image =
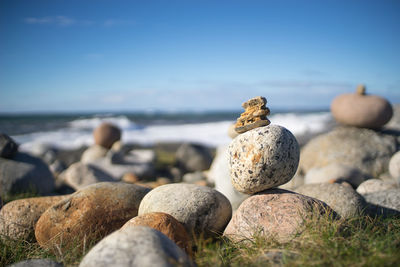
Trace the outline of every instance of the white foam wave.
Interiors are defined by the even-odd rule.
[[[14,136],[13,137],[16,142],[20,144],[19,150],[23,151],[32,152],[41,151],[41,146],[45,145],[45,146],[61,148],[66,149],[73,149],[78,148],[82,146],[88,146],[94,143],[93,138],[91,132],[77,131],[70,131],[66,129],[61,130],[45,132],[38,132],[29,134]],[[36,154],[41,154],[39,153],[33,153]]]
[[[69,122],[69,127],[79,129],[93,129],[100,125],[102,123],[107,122],[115,125],[122,129],[127,129],[136,128],[136,124],[128,119],[126,116],[120,116],[116,117],[100,117],[81,119],[76,120]]]
[[[229,143],[230,139],[227,134],[227,130],[234,121],[226,121],[191,124],[167,125],[152,125],[145,127],[139,127],[124,116],[111,118],[100,118],[84,119],[73,121],[68,128],[47,132],[39,132],[17,136],[13,136],[17,142],[21,144],[20,149],[26,151],[33,151],[38,144],[44,144],[66,149],[72,149],[93,144],[92,130],[88,130],[94,128],[102,122],[107,121],[118,125],[122,130],[122,139],[123,143],[153,144],[157,142],[192,142],[204,144],[210,146],[216,146]],[[277,124],[285,127],[291,131],[294,135],[301,135],[307,133],[313,133],[322,131],[331,117],[330,113],[326,112],[324,113],[298,114],[293,113],[279,114],[272,115],[270,118],[272,124]]]
[[[216,122],[193,124],[169,125],[163,125],[151,126],[135,131],[128,131],[123,133],[122,137],[122,141],[126,143],[134,143],[151,144],[157,142],[193,142],[205,144],[211,146],[216,146],[220,144],[228,143],[230,140],[227,131],[232,121],[223,121],[221,122]]]
[[[328,122],[332,117],[329,112],[320,112],[322,113],[300,114],[292,113],[278,114],[272,115],[270,118],[271,123],[275,124],[280,125],[288,129],[295,135],[299,135],[307,133],[313,133],[322,131],[326,126]]]

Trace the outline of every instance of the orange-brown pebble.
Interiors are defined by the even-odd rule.
[[[122,180],[124,182],[131,183],[135,183],[139,182],[140,179],[133,173],[127,173],[123,175]]]
[[[166,213],[160,212],[152,212],[135,217],[128,221],[121,229],[138,226],[146,226],[157,230],[163,233],[185,251],[188,255],[192,256],[192,249],[191,245],[190,238],[186,230],[182,224],[172,216]]]
[[[157,177],[156,183],[157,181],[158,185],[163,185],[171,183],[171,180],[167,178],[163,177],[159,177],[158,179]]]
[[[90,242],[95,242],[114,231],[118,229],[130,219],[138,214],[138,208],[142,199],[150,190],[146,188],[131,184],[111,182],[103,182],[88,186],[70,195],[49,208],[43,213],[37,222],[35,229],[35,237],[41,247],[50,249],[63,253],[73,248],[81,249]]]
[[[194,183],[194,184],[202,186],[208,186],[208,184],[206,180],[200,180],[195,182]]]

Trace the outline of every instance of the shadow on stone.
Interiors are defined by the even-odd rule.
[[[367,203],[367,205],[365,209],[365,214],[371,216],[371,217],[382,216],[383,218],[396,217],[400,218],[400,212],[394,209],[389,208],[374,204],[371,203]]]

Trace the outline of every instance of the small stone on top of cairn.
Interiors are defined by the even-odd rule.
[[[266,106],[267,101],[265,97],[258,96],[247,101],[242,104],[242,107],[246,110],[240,116],[237,120],[235,127],[235,131],[239,133],[243,133],[250,130],[260,127],[266,126],[270,124],[270,122],[267,118],[267,115],[269,115],[270,111]]]
[[[366,95],[366,86],[363,84],[359,84],[361,85],[358,85],[356,89],[356,93],[359,95]]]

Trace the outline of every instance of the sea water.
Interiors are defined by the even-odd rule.
[[[8,134],[20,145],[20,150],[31,152],[36,147],[43,144],[64,149],[73,149],[94,144],[92,133],[95,128],[105,121],[114,124],[122,130],[122,142],[127,144],[132,143],[144,145],[150,145],[160,142],[193,142],[213,147],[229,143],[230,139],[227,133],[229,127],[241,113],[239,112],[212,112],[190,113],[119,113],[79,114],[61,114],[51,115],[47,114],[27,115],[0,115],[0,132]],[[272,124],[277,124],[287,128],[296,136],[307,134],[314,134],[323,131],[333,119],[328,111],[289,112],[276,112],[268,117]]]

